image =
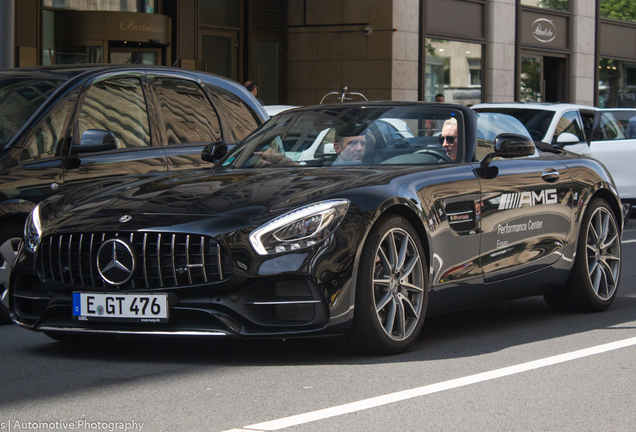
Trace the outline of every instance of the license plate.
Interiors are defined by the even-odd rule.
[[[114,294],[84,293],[75,292],[73,295],[73,317],[79,320],[114,320],[119,319],[128,321],[132,320],[142,322],[164,322],[168,321],[168,303],[167,294],[128,294],[118,293]]]

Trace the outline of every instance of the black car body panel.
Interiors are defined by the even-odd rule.
[[[448,109],[446,105],[381,103],[369,103],[296,109],[273,119],[212,170],[146,175],[107,181],[74,193],[62,193],[43,202],[37,209],[41,230],[36,253],[23,246],[11,277],[11,310],[16,324],[38,331],[186,334],[286,337],[293,335],[344,333],[355,323],[359,279],[364,273],[365,246],[375,239],[377,227],[392,214],[411,225],[423,247],[424,276],[428,301],[425,315],[437,314],[501,300],[542,294],[565,283],[571,273],[583,214],[594,195],[606,200],[621,228],[620,203],[609,175],[598,162],[566,153],[513,158],[500,151],[500,158],[488,163],[478,161],[477,118],[472,110],[452,106],[461,125],[465,147],[454,162],[431,147],[410,147],[413,158],[439,158],[436,162],[410,164],[374,162],[342,166],[331,162],[317,166],[290,162],[271,168],[248,167],[254,157],[265,158],[260,142],[271,142],[267,131],[284,124],[288,138],[304,115],[317,115],[312,124],[323,127],[321,114],[345,119],[346,110],[369,117],[375,108],[383,113],[404,112],[408,122],[419,109],[431,116]],[[73,293],[168,295],[170,317],[159,322],[134,322],[94,316],[87,320],[72,317]],[[324,203],[334,207],[346,205],[346,212],[323,238],[307,245],[283,242],[288,224],[274,232],[276,251],[265,252],[256,233],[278,220]],[[113,285],[102,275],[104,243],[114,250],[125,244],[139,261],[130,279]],[[384,160],[402,162],[405,145],[402,140],[394,147],[379,148],[381,154],[393,151],[399,155]],[[410,129],[403,134],[414,143],[438,138]]]

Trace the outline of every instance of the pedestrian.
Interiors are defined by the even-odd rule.
[[[264,104],[262,100],[258,98],[258,89],[256,85],[253,81],[246,81],[244,85],[249,92],[256,98],[261,105],[265,105]]]

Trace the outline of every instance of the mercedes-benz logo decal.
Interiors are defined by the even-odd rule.
[[[131,220],[132,218],[133,217],[129,215],[125,215],[119,218],[119,220],[120,223],[125,223]]]
[[[97,254],[97,268],[100,275],[105,282],[114,285],[122,285],[131,279],[136,267],[135,255],[132,246],[127,242],[118,238],[105,241],[100,247]]]

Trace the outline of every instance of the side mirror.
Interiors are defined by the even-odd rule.
[[[208,162],[215,163],[227,155],[228,151],[228,145],[224,142],[217,142],[206,145],[203,149],[201,155],[201,160]]]
[[[506,158],[525,157],[533,155],[536,151],[534,143],[532,139],[523,135],[506,133],[502,133],[495,138],[494,145],[494,152],[487,155],[481,160],[480,165],[484,168],[496,157]]]
[[[567,132],[563,132],[558,136],[556,141],[559,146],[563,146],[567,145],[578,144],[581,142],[579,138],[575,135],[571,133]]]
[[[72,149],[73,153],[97,152],[113,150],[117,149],[117,140],[114,134],[110,131],[93,129],[89,129],[82,133],[79,144],[73,144]]]

